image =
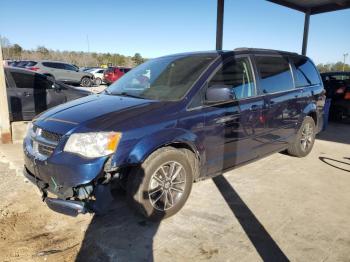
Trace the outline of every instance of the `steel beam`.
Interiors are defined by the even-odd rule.
[[[309,11],[305,13],[304,30],[303,36],[302,51],[302,55],[306,55],[307,51],[308,39],[309,30],[310,18],[310,13]]]
[[[224,10],[224,0],[218,0],[217,5],[217,19],[216,38],[216,50],[222,50],[223,36],[223,28]]]

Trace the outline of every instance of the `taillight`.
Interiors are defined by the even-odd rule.
[[[343,94],[345,91],[346,87],[341,87],[336,90],[336,94]]]
[[[34,71],[36,71],[40,69],[41,68],[35,67],[30,67],[27,69]]]
[[[349,100],[350,100],[350,92],[349,91],[345,93],[344,99]]]

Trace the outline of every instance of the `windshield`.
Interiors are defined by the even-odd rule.
[[[146,99],[166,101],[177,100],[181,99],[184,96],[201,74],[217,56],[216,54],[195,54],[197,55],[176,56],[172,56],[154,59],[148,61],[133,69],[118,80],[107,89],[107,93],[113,95],[120,95],[136,97]]]

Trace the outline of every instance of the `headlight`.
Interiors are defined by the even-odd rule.
[[[68,140],[64,148],[64,152],[69,152],[81,155],[88,158],[93,158],[110,155],[116,150],[122,135],[121,133],[115,132],[95,132],[93,133],[76,133],[71,135]]]
[[[28,122],[27,127],[26,135],[27,137],[31,137],[31,136],[33,137],[35,135],[33,130],[33,126],[32,122]]]

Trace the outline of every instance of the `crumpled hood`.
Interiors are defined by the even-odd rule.
[[[134,110],[138,108],[143,110],[141,111],[148,111],[153,109],[155,104],[163,104],[160,102],[127,97],[98,94],[96,95],[92,95],[68,102],[53,108],[39,115],[34,121],[36,125],[52,132],[63,134],[79,126],[87,125],[92,129],[101,130],[113,124],[112,122],[121,122],[121,119],[118,120],[118,116],[123,116],[127,111],[129,118],[140,114],[140,110]]]

